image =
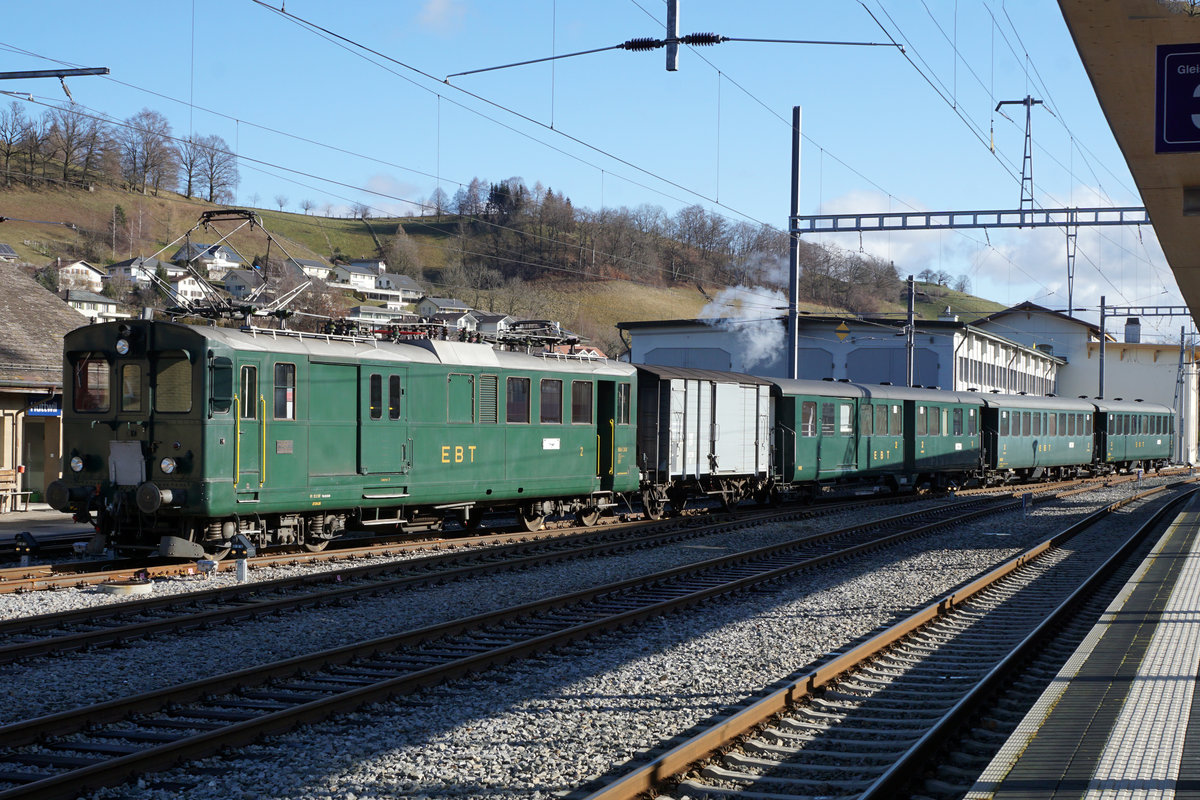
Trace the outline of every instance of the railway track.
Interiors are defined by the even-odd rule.
[[[911,794],[954,797],[958,788],[972,785],[966,770],[943,769],[931,786],[922,777],[931,773],[930,756],[958,736],[998,688],[1019,674],[1023,665],[1069,622],[1084,630],[1135,567],[1129,555],[1144,546],[1165,515],[1197,490],[1171,498],[1149,522],[1120,542],[1105,544],[1088,538],[1089,528],[1115,507],[1162,490],[1155,489],[1104,509],[848,651],[833,656],[780,689],[712,725],[671,750],[588,795],[588,800],[621,800],[644,796],[704,798],[892,798]],[[969,745],[970,760],[987,762],[980,749],[998,748],[1003,736],[979,731]],[[1035,663],[1047,681],[1056,669]],[[1058,658],[1070,655],[1070,648],[1057,647]],[[1073,618],[1083,605],[1085,619]]]
[[[971,511],[949,503],[938,517],[899,529],[899,517],[874,532],[847,530],[714,559],[656,574],[392,636],[307,655],[0,727],[0,779],[9,783],[0,798],[74,797],[89,788],[118,783],[135,774],[156,770],[383,699],[668,612],[785,579],[799,571],[888,546],[984,514],[1015,507],[1018,501],[988,501]]]

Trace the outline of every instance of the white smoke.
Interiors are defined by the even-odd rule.
[[[788,298],[781,292],[770,288],[739,286],[724,289],[701,310],[698,318],[731,334],[737,340],[742,357],[742,369],[748,371],[759,365],[777,359],[786,347],[786,328],[779,320],[786,312]]]

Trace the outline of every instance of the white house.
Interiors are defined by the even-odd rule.
[[[386,262],[380,259],[353,259],[349,261],[350,265],[357,267],[369,269],[380,275],[385,272],[387,268]]]
[[[322,280],[323,281],[329,279],[330,275],[334,270],[334,267],[323,261],[316,259],[303,259],[293,258],[288,260],[292,265],[300,269],[306,277]]]
[[[461,313],[470,310],[470,306],[456,299],[425,296],[417,303],[417,312],[423,317],[431,318],[438,314],[457,312]]]
[[[120,311],[118,302],[108,297],[83,290],[70,289],[62,293],[64,300],[79,313],[93,322],[98,322],[131,318],[129,313]]]
[[[475,332],[478,328],[478,321],[473,312],[451,312],[435,314],[429,317],[431,322],[444,324],[448,329],[460,331]]]
[[[132,286],[144,286],[152,283],[152,278],[160,265],[165,268],[169,266],[177,270],[178,266],[152,258],[138,256],[108,266],[108,276],[110,281],[122,281]]]
[[[75,289],[81,289],[97,294],[101,292],[104,280],[108,274],[102,269],[82,260],[62,265],[60,258],[55,268],[58,274],[58,283],[60,290]]]
[[[474,310],[469,313],[477,319],[477,328],[479,332],[487,334],[496,334],[508,329],[515,320],[514,318],[509,315],[501,313],[485,312]]]
[[[375,289],[378,271],[367,266],[357,266],[351,264],[347,265],[338,265],[333,268],[334,281],[357,291],[369,291]]]
[[[191,264],[196,270],[212,279],[218,278],[226,273],[229,269],[238,268],[244,266],[244,260],[231,249],[223,245],[212,245],[193,242],[180,248],[171,257],[171,261],[183,264]]]
[[[178,279],[170,283],[171,290],[174,296],[180,300],[189,300],[194,301],[204,298],[205,294],[201,287],[200,283],[193,277],[189,275]]]

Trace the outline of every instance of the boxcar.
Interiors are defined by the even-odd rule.
[[[691,496],[709,496],[729,505],[767,491],[769,482],[771,413],[770,386],[767,380],[744,374],[666,366],[638,365],[638,421],[637,462],[644,478],[643,505],[647,515],[656,518],[662,515],[668,501],[676,512],[681,511]]]
[[[547,514],[576,513],[588,524],[621,493],[636,490],[634,368],[605,361],[548,358],[494,350],[490,346],[427,340],[395,342],[138,321],[84,326],[65,337],[64,478],[50,486],[47,499],[55,507],[93,518],[106,540],[121,551],[152,551],[187,557],[223,552],[238,533],[259,544],[299,542],[318,550],[347,525],[430,526],[451,515],[473,524],[482,508],[511,506],[531,529]]]
[[[1096,460],[1108,469],[1123,471],[1140,467],[1149,469],[1165,465],[1174,456],[1174,410],[1168,406],[1136,400],[1131,401],[1115,400],[1092,400],[1095,413],[1095,430]]]
[[[1035,480],[1045,477],[1061,478],[1074,476],[1090,471],[1093,457],[1092,435],[1094,408],[1090,401],[1057,397],[993,394],[984,395],[985,458],[990,478],[1004,480]]]

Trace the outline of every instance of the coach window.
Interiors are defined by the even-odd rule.
[[[371,420],[378,420],[382,418],[382,377],[378,374],[371,374],[369,381],[369,415]],[[278,408],[275,413],[278,417]]]
[[[1021,435],[1027,437],[1031,435],[1031,412],[1027,411],[1021,413],[1021,417],[1022,431]]]
[[[276,363],[274,367],[274,418],[278,420],[290,420],[296,418],[296,365],[289,363]]]
[[[528,423],[530,419],[530,378],[508,377],[506,383],[506,422],[511,423]]]
[[[1001,411],[1000,414],[999,431],[999,435],[1006,437],[1010,435],[1010,421],[1009,417],[1010,415],[1008,411]]]
[[[592,401],[593,395],[593,384],[589,381],[572,381],[572,423],[580,423],[591,424],[593,420],[593,405]]]
[[[875,405],[875,415],[874,432],[878,435],[885,435],[890,433],[888,422],[888,414],[889,408],[887,404]]]
[[[928,434],[927,416],[927,408],[923,406],[916,407],[917,414],[916,428],[916,436],[924,436]]]
[[[1076,436],[1076,426],[1077,414],[1067,414],[1067,424],[1065,432],[1070,436]]]
[[[891,406],[890,420],[889,425],[889,435],[898,436],[903,433],[903,426],[902,405],[896,404]]]
[[[244,420],[257,420],[257,398],[258,394],[257,387],[257,368],[253,366],[242,366],[240,384],[241,396],[240,418]]]
[[[1057,419],[1058,415],[1054,413],[1050,413],[1047,418],[1047,427],[1046,432],[1048,436],[1057,436],[1058,434]]]
[[[402,388],[400,375],[393,375],[389,377],[389,395],[388,416],[389,420],[396,420],[400,419],[401,413],[401,404]]]
[[[184,413],[191,411],[192,399],[192,365],[187,353],[183,351],[170,351],[160,354],[157,365],[157,382],[154,397],[155,412]]]
[[[956,408],[952,410],[952,430],[951,432],[953,436],[963,436],[963,408]]]
[[[126,363],[122,365],[120,372],[121,376],[121,399],[120,403],[121,411],[132,412],[142,412],[142,365]]]
[[[942,410],[935,407],[930,407],[928,417],[928,434],[931,436],[937,436],[941,435],[942,429],[941,421],[942,414]]]
[[[848,404],[839,404],[839,434],[844,436],[853,435],[853,429],[852,406]]]
[[[550,424],[561,424],[563,419],[562,410],[562,381],[558,379],[541,379],[540,384],[540,422]]]
[[[1058,413],[1058,430],[1060,436],[1067,436],[1067,420],[1071,415],[1063,413]]]
[[[627,383],[620,383],[617,388],[617,424],[630,424],[631,416],[631,385]]]
[[[1083,435],[1091,436],[1093,433],[1093,426],[1092,419],[1091,415],[1081,415],[1081,421],[1086,422],[1086,429]]]
[[[968,411],[968,435],[973,436],[977,435],[978,431],[978,419],[976,409],[970,408]]]
[[[1036,436],[1040,436],[1042,432],[1042,414],[1038,412],[1032,413],[1032,426],[1031,435]]]
[[[821,408],[821,430],[820,432],[822,436],[833,436],[836,430],[836,403],[822,403]]]
[[[88,356],[84,356],[74,366],[74,410],[86,412],[104,412],[110,409],[110,364],[107,359]]]
[[[1149,433],[1149,415],[1142,415],[1142,433]]]
[[[860,436],[868,436],[873,434],[873,410],[871,405],[863,403],[860,407]]]
[[[801,412],[801,418],[800,435],[806,437],[815,437],[817,432],[816,425],[816,403],[812,401],[806,401],[802,403]]]

